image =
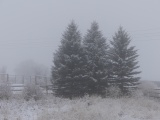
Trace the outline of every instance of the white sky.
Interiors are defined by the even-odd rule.
[[[61,39],[62,34],[71,20],[75,20],[78,25],[81,32],[84,35],[86,31],[90,26],[90,23],[95,20],[100,24],[100,28],[103,32],[104,36],[109,40],[120,25],[124,27],[128,32],[133,40],[132,45],[136,45],[136,48],[140,50],[138,51],[140,55],[139,58],[140,64],[142,72],[141,76],[143,80],[160,80],[160,55],[158,54],[160,51],[160,15],[159,17],[160,9],[160,0],[0,0],[0,66],[6,66],[9,73],[13,73],[17,65],[21,62],[25,60],[31,59],[50,68],[52,64],[53,52],[57,49]]]

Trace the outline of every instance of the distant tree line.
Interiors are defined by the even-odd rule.
[[[121,92],[121,95],[127,95],[130,93],[130,89],[136,89],[136,87],[139,83],[140,77],[136,76],[141,72],[135,69],[139,68],[137,58],[138,57],[137,50],[135,50],[135,46],[130,46],[131,39],[126,31],[121,27],[117,31],[110,42],[111,43],[107,43],[107,40],[99,29],[99,26],[97,22],[93,22],[83,38],[77,26],[73,20],[68,26],[66,30],[62,36],[61,44],[58,49],[54,54],[54,58],[53,61],[54,65],[52,67],[52,77],[51,81],[53,85],[53,90],[56,96],[68,98],[78,97],[82,97],[87,94],[90,95],[96,95],[105,96],[107,91],[106,89],[112,86],[115,86],[119,88]]]

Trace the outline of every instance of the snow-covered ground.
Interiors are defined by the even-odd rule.
[[[127,98],[121,98],[117,99],[109,98],[91,97],[87,97],[80,99],[72,100],[56,98],[51,96],[44,99],[37,101],[32,100],[28,101],[28,102],[20,98],[13,98],[9,100],[1,100],[0,103],[0,120],[160,120],[160,102],[157,100],[152,100],[148,98],[141,97]]]

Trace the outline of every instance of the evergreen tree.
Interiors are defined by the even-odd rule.
[[[122,27],[120,27],[117,33],[113,36],[113,40],[109,43],[111,43],[111,46],[109,54],[110,62],[112,67],[112,71],[110,79],[110,82],[114,85],[118,86],[120,89],[123,95],[129,93],[130,88],[136,88],[136,84],[137,85],[140,78],[136,76],[141,72],[135,70],[138,68],[139,68],[137,58],[138,57],[137,50],[135,50],[135,46],[131,46],[131,48],[129,45],[131,41],[129,36],[128,36],[127,32],[124,31]]]
[[[105,93],[105,89],[107,85],[107,78],[108,74],[107,67],[107,54],[108,46],[106,43],[106,38],[104,38],[100,30],[99,29],[98,23],[94,22],[91,24],[91,28],[88,31],[84,38],[83,45],[85,52],[85,54],[87,58],[87,62],[85,68],[87,72],[86,72],[88,79],[87,83],[88,82],[86,86],[87,86],[87,93],[91,95],[93,94],[104,95]]]
[[[77,28],[77,25],[72,21],[68,26],[62,37],[61,44],[59,47],[58,51],[54,54],[54,59],[53,61],[54,65],[52,68],[52,78],[51,82],[53,83],[55,95],[57,96],[66,97],[70,98],[78,96],[83,96],[85,93],[84,86],[85,78],[84,74],[85,72],[82,68],[83,65],[85,60],[83,56],[83,50],[81,44],[81,35]]]

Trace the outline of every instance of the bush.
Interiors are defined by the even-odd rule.
[[[142,90],[143,96],[148,97],[158,97],[157,91],[155,89],[158,87],[152,82],[148,81],[145,81],[141,82],[141,83],[138,87],[141,92]]]
[[[131,91],[131,97],[138,98],[139,98],[143,97],[143,93],[142,90],[136,89],[138,90]]]
[[[116,98],[121,96],[121,91],[119,87],[115,86],[111,86],[107,88],[106,91],[106,96],[113,97],[111,98]]]
[[[42,98],[43,97],[43,93],[41,88],[37,85],[33,84],[27,84],[24,89],[23,94],[25,100],[27,101],[33,98],[34,100],[38,100]]]
[[[0,86],[0,99],[9,99],[11,97],[12,93],[10,85],[6,83],[1,83]]]

